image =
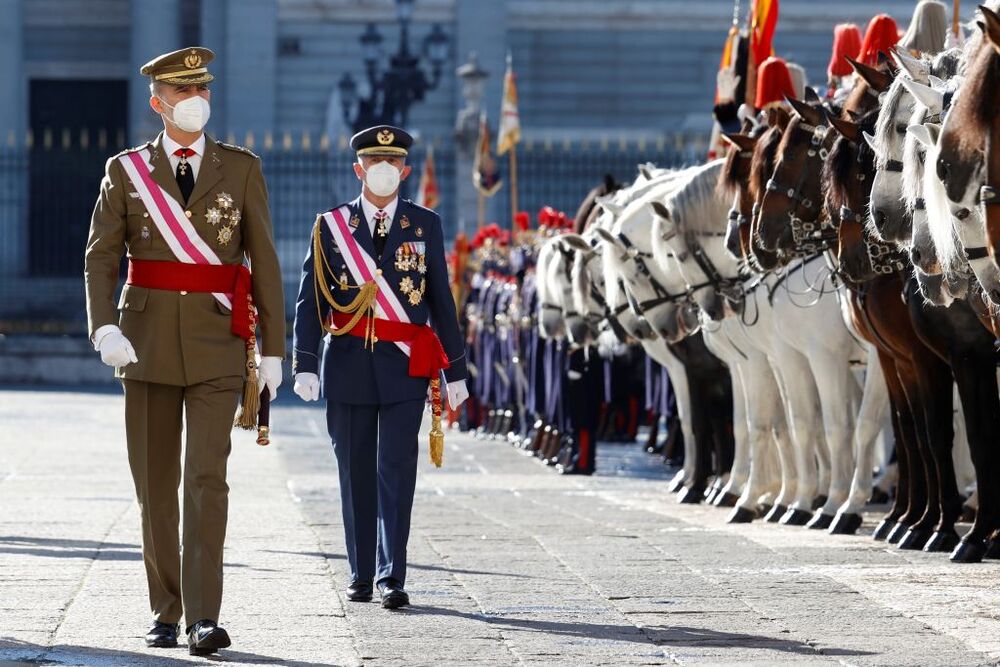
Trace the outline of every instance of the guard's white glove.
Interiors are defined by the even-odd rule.
[[[277,390],[281,383],[283,375],[282,362],[281,357],[271,356],[266,356],[258,359],[259,388],[262,394],[266,387],[270,392],[270,398],[273,402],[277,395]]]
[[[317,374],[309,372],[302,372],[295,375],[295,380],[293,388],[294,392],[304,401],[309,402],[318,400],[320,393],[320,381]]]
[[[103,363],[114,368],[120,368],[139,361],[131,343],[122,333],[119,327],[115,325],[105,325],[95,331],[94,340],[95,350],[99,351]]]
[[[732,69],[727,67],[719,70],[717,77],[717,90],[719,97],[719,102],[722,103],[732,102],[734,100],[737,88],[742,77],[736,75]]]
[[[469,396],[468,389],[465,380],[458,380],[447,383],[446,387],[448,404],[452,410],[456,410]]]

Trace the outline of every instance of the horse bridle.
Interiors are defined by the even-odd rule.
[[[778,193],[783,192],[788,198],[796,203],[796,207],[788,212],[796,253],[805,256],[823,251],[834,235],[825,233],[832,228],[830,224],[824,225],[820,218],[821,208],[801,192],[811,171],[804,166],[800,171],[799,179],[793,188],[779,182],[773,174],[766,184],[766,190]],[[819,158],[821,168],[829,154],[829,148],[826,144],[828,139],[834,136],[829,127],[820,125],[811,125],[800,118],[797,128],[811,135],[810,141],[811,145],[806,154],[808,158]],[[799,205],[815,214],[808,220],[795,214]]]
[[[672,294],[652,275],[646,263],[646,259],[652,259],[652,253],[642,251],[632,243],[625,234],[620,232],[617,237],[625,248],[625,252],[621,260],[634,262],[640,275],[645,278],[656,295],[654,298],[639,302],[622,283],[622,287],[634,313],[638,316],[648,320],[646,313],[664,305],[681,301],[690,301],[691,295],[691,287],[684,293]]]

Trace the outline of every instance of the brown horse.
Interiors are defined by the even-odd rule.
[[[906,301],[900,298],[907,278],[901,254],[873,253],[871,249],[885,247],[871,240],[864,224],[875,170],[874,154],[863,138],[863,132],[872,130],[877,113],[871,112],[858,123],[830,119],[838,135],[825,170],[826,205],[832,216],[839,217],[838,258],[842,276],[848,284],[852,319],[858,332],[876,348],[889,391],[900,469],[900,481],[894,505],[876,532],[876,538],[885,536],[904,549],[924,549],[930,551],[950,551],[959,543],[955,525],[961,513],[962,499],[958,492],[952,458],[952,382],[950,369],[919,334]]]

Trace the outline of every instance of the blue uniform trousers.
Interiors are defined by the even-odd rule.
[[[378,582],[391,577],[405,586],[407,545],[416,478],[418,454],[418,433],[425,404],[425,400],[410,400],[387,404],[353,404],[327,402],[327,422],[338,464],[345,539],[352,580]]]

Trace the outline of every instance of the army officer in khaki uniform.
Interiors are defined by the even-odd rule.
[[[140,73],[150,78],[150,107],[163,118],[164,131],[151,142],[109,159],[92,219],[84,264],[90,336],[103,361],[115,369],[124,386],[128,457],[141,510],[144,557],[153,621],[145,640],[152,647],[175,646],[183,615],[191,654],[208,654],[231,645],[226,631],[218,626],[223,584],[223,551],[228,509],[227,461],[231,430],[249,366],[251,299],[259,321],[259,386],[273,398],[280,382],[286,328],[280,276],[260,159],[244,148],[218,143],[202,132],[210,112],[211,50],[197,47],[162,55],[143,66]],[[183,556],[178,538],[182,427],[185,427]],[[114,299],[123,253],[129,257],[129,275],[116,308]],[[248,260],[252,276],[243,265]]]

